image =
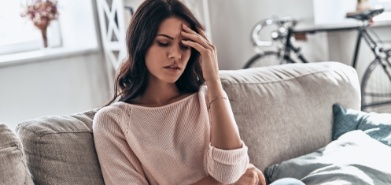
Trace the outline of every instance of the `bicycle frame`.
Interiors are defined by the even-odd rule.
[[[357,59],[360,46],[361,42],[361,38],[363,38],[366,43],[367,43],[375,57],[375,61],[378,61],[381,65],[383,60],[384,61],[387,63],[384,65],[388,65],[391,66],[391,64],[388,58],[390,55],[389,51],[384,51],[382,47],[379,47],[377,43],[371,36],[368,32],[367,29],[369,26],[369,24],[364,24],[363,26],[358,29],[358,35],[355,48],[353,60],[352,65],[352,67],[356,68],[357,63]],[[391,76],[388,72],[387,75],[391,82]]]
[[[369,26],[369,24],[368,23],[364,23],[364,25],[358,28],[358,34],[353,58],[352,67],[356,68],[358,55],[359,50],[362,38],[363,38],[370,48],[376,59],[381,60],[386,56],[386,53],[382,54],[383,49],[382,48],[378,46],[377,42],[375,41],[374,40],[368,32],[367,29]],[[384,56],[381,55],[383,54]]]
[[[391,71],[387,71],[387,64],[390,68],[391,66],[391,62],[388,60],[391,55],[389,51],[384,51],[383,48],[379,47],[377,43],[371,36],[368,32],[367,29],[369,25],[365,25],[359,28],[359,30],[353,60],[353,67],[356,67],[357,58],[361,40],[362,37],[366,43],[367,43],[375,57],[374,61],[371,62],[367,68],[367,70],[371,71],[375,70],[374,69],[377,65],[381,65],[387,76],[390,81],[391,81]],[[368,103],[362,102],[361,107],[362,111],[363,110],[368,107],[380,106],[388,104],[391,104],[391,101],[384,101],[382,102]],[[367,85],[367,81],[366,80],[362,80],[361,88],[362,87],[366,87]],[[372,72],[370,73],[364,73],[363,79],[367,79],[370,75]],[[366,94],[363,89],[361,89],[361,93],[362,95]],[[390,93],[388,96],[391,96],[391,91]]]
[[[287,35],[286,37],[284,51],[283,55],[284,60],[285,60],[291,63],[296,63],[291,59],[290,55],[291,49],[301,61],[301,62],[306,63],[308,63],[308,59],[307,61],[304,56],[303,56],[301,52],[301,48],[297,47],[292,44],[291,39],[292,38],[294,33],[295,33],[292,27],[290,27],[289,26]]]

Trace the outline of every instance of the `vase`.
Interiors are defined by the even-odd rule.
[[[358,0],[357,2],[356,11],[360,12],[363,11],[370,9],[370,5],[368,0]]]
[[[48,47],[48,43],[47,30],[50,23],[50,19],[46,18],[48,17],[44,17],[39,21],[35,22],[34,25],[39,29],[41,33],[42,43],[43,48],[47,48]]]
[[[44,28],[40,28],[40,29],[42,40],[43,47],[46,48],[48,47],[48,43],[47,32],[47,27],[42,27]]]

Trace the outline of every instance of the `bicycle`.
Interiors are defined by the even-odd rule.
[[[391,49],[385,49],[380,46],[381,41],[375,41],[369,32],[372,18],[384,12],[384,8],[376,8],[361,12],[349,13],[345,17],[358,20],[361,24],[338,28],[324,28],[294,29],[298,21],[290,17],[274,18],[263,20],[257,23],[254,27],[251,36],[256,54],[247,61],[243,68],[258,67],[260,63],[262,66],[292,63],[297,63],[297,61],[308,64],[308,60],[301,54],[301,48],[294,45],[292,40],[308,33],[312,34],[318,32],[325,32],[347,30],[355,30],[359,32],[357,38],[353,58],[352,67],[356,68],[359,48],[363,38],[375,57],[365,70],[361,82],[361,95],[362,99],[361,106],[361,110],[382,112],[382,108],[390,108],[386,111],[391,112]],[[271,32],[271,41],[263,41],[260,37],[260,33],[265,27],[275,25]],[[277,49],[273,50],[261,51],[258,47],[272,46],[277,43]],[[293,59],[292,52],[297,59]]]
[[[297,24],[297,20],[291,17],[284,17],[280,18],[276,17],[260,21],[256,24],[252,30],[251,38],[256,54],[248,60],[245,64],[243,68],[258,67],[258,63],[263,66],[280,64],[289,63],[296,63],[296,61],[292,59],[290,55],[292,50],[296,54],[301,61],[305,63],[309,63],[300,52],[300,48],[293,45],[291,41],[293,33],[293,27]],[[270,41],[261,40],[260,35],[261,30],[265,30],[264,29],[271,26],[275,26],[275,28],[271,30],[271,34],[270,35],[272,40]],[[275,45],[273,44],[277,44],[277,50],[270,50],[264,51],[258,48],[261,47],[271,47]]]

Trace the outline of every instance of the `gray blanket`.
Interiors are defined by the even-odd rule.
[[[321,184],[344,185],[348,184],[361,185],[391,185],[391,147],[388,146],[370,137],[362,131],[358,130],[349,132],[343,135],[336,140],[330,143],[325,147],[317,151],[300,157],[285,161],[280,164],[276,164],[269,167],[265,170],[265,177],[271,182],[284,177],[291,177],[299,179],[308,185],[314,184],[318,185]]]

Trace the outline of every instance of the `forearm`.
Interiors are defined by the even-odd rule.
[[[242,147],[238,129],[234,117],[228,98],[223,89],[220,80],[216,80],[212,82],[207,81],[209,102],[208,103],[210,122],[211,120],[211,143],[214,147],[227,150],[232,149],[236,149]],[[226,97],[226,99],[220,97]]]

